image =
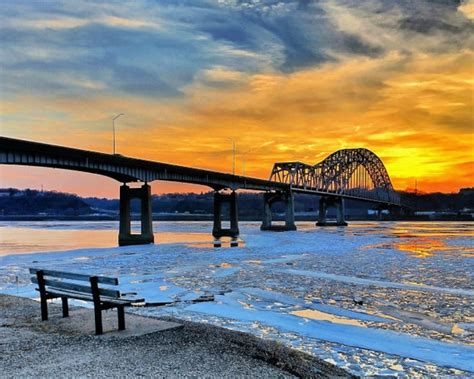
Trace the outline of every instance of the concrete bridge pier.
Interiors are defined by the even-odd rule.
[[[294,200],[294,196],[292,191],[279,191],[275,192],[268,192],[264,193],[264,204],[263,217],[262,224],[260,229],[263,231],[286,231],[297,230],[295,223]],[[272,204],[278,202],[283,202],[285,205],[285,225],[272,225],[272,212],[271,208]]]
[[[149,185],[145,183],[141,188],[131,188],[124,184],[120,187],[120,217],[119,236],[118,240],[119,246],[134,245],[154,243],[154,239],[152,221],[151,194],[151,189]],[[139,199],[141,202],[141,234],[132,234],[131,229],[131,208],[130,204],[132,199]]]
[[[340,197],[328,196],[322,196],[319,201],[319,212],[317,226],[346,226],[348,225],[344,218],[344,199]],[[336,207],[336,218],[335,222],[327,220],[327,211],[329,207]]]
[[[239,234],[238,221],[238,210],[237,195],[235,191],[233,191],[229,194],[216,191],[214,194],[214,222],[212,234],[216,239],[220,238],[224,236],[235,238],[237,238]],[[222,228],[222,215],[223,205],[227,203],[228,204],[229,212],[230,227],[226,229]]]
[[[393,220],[397,220],[401,218],[401,217],[407,210],[407,208],[403,208],[398,206],[390,206],[388,207],[389,215],[389,219],[393,221]]]
[[[382,221],[383,217],[382,218],[382,213],[383,209],[379,208],[376,210],[377,214],[376,212],[376,217],[377,221]]]
[[[403,210],[401,207],[397,206],[393,206],[381,204],[376,208],[376,220],[379,221],[388,220],[393,221],[399,219],[401,217]],[[385,213],[383,212],[386,211]]]

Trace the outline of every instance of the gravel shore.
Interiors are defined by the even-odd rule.
[[[65,332],[54,327],[54,318],[58,319],[62,308],[54,303],[49,305],[51,322],[41,322],[39,315],[40,311],[39,303],[29,299],[0,294],[0,372],[2,377],[79,377],[83,376],[104,377],[130,376],[169,377],[239,377],[280,378],[303,377],[309,378],[328,377],[350,377],[346,372],[314,357],[285,347],[277,342],[259,339],[251,335],[202,324],[193,323],[177,320],[183,327],[139,336],[102,338],[87,334]],[[127,320],[138,316],[126,314]],[[68,322],[74,323],[74,317],[69,317]],[[77,325],[77,330],[81,331],[81,325]]]

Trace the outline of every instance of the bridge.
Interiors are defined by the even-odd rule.
[[[269,180],[237,175],[127,157],[117,154],[109,154],[4,137],[0,137],[0,164],[21,165],[56,168],[86,172],[110,177],[120,182],[120,208],[119,245],[154,243],[152,224],[151,195],[150,182],[158,180],[197,184],[208,186],[214,190],[214,218],[213,235],[217,238],[224,236],[235,238],[239,235],[237,190],[263,191],[264,211],[261,230],[296,230],[294,208],[294,193],[302,193],[319,196],[318,226],[347,225],[344,219],[344,199],[350,199],[377,204],[380,209],[385,208],[392,209],[400,207],[400,197],[394,190],[388,174],[380,158],[368,149],[345,149],[335,152],[319,163],[311,165],[300,162],[282,162],[274,164]],[[130,201],[138,198],[141,202],[141,233],[132,235],[131,228]],[[272,205],[277,202],[285,203],[285,225],[272,225]],[[336,207],[336,222],[329,222],[326,218],[328,207]],[[222,228],[222,214],[225,209],[228,213],[230,221],[230,228]],[[128,185],[133,182],[143,183],[140,188],[133,188]]]

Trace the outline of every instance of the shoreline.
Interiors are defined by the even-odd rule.
[[[59,215],[0,215],[0,222],[15,221],[19,222],[24,221],[111,221],[120,222],[119,216],[97,215],[67,216]],[[384,218],[380,220],[374,217],[366,217],[346,216],[345,220],[349,222],[437,222],[441,221],[448,222],[474,222],[474,219],[466,216],[461,215],[459,216],[441,216],[431,217],[427,216],[405,217]],[[153,214],[153,221],[197,222],[206,221],[212,222],[215,216],[208,214],[165,214],[159,215]],[[295,222],[317,222],[317,216],[301,215],[295,214]],[[261,218],[252,216],[251,217],[239,216],[239,221],[244,222],[262,222]],[[273,221],[284,221],[284,217],[275,215]],[[131,221],[140,221],[140,216],[132,215]]]
[[[81,329],[84,325],[74,325],[81,321],[72,314],[66,322],[77,328],[77,332],[70,333],[62,331],[57,327],[60,318],[61,308],[59,304],[49,304],[51,318],[45,322],[40,321],[40,306],[37,301],[17,296],[0,294],[0,307],[2,311],[0,333],[5,343],[1,344],[0,368],[7,377],[30,376],[55,376],[62,372],[73,376],[92,375],[97,377],[120,375],[140,376],[144,375],[179,376],[193,375],[204,376],[246,376],[319,378],[326,377],[355,377],[342,369],[306,353],[285,346],[277,341],[261,339],[253,335],[206,324],[187,321],[170,317],[157,318],[138,316],[127,312],[126,321],[137,318],[178,322],[183,328],[164,331],[138,336],[122,338],[118,335],[105,339],[84,333]],[[107,351],[107,366],[116,367],[116,371],[105,370],[102,352]],[[93,318],[93,310],[80,307],[71,307],[72,311],[80,309],[89,312],[88,317]],[[80,356],[62,356],[70,351],[80,353]],[[43,346],[54,345],[54,354]],[[173,367],[168,369],[164,368],[169,361],[174,362]],[[59,357],[67,362],[53,364]],[[229,367],[221,367],[223,363]],[[163,366],[159,367],[162,360]]]

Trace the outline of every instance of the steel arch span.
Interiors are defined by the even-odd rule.
[[[320,162],[314,165],[310,165],[300,162],[282,162],[274,164],[269,180],[289,184],[295,192],[315,192],[328,195],[332,194],[352,198],[400,205],[400,198],[394,189],[387,171],[381,159],[373,152],[364,148],[344,149],[336,151]]]

